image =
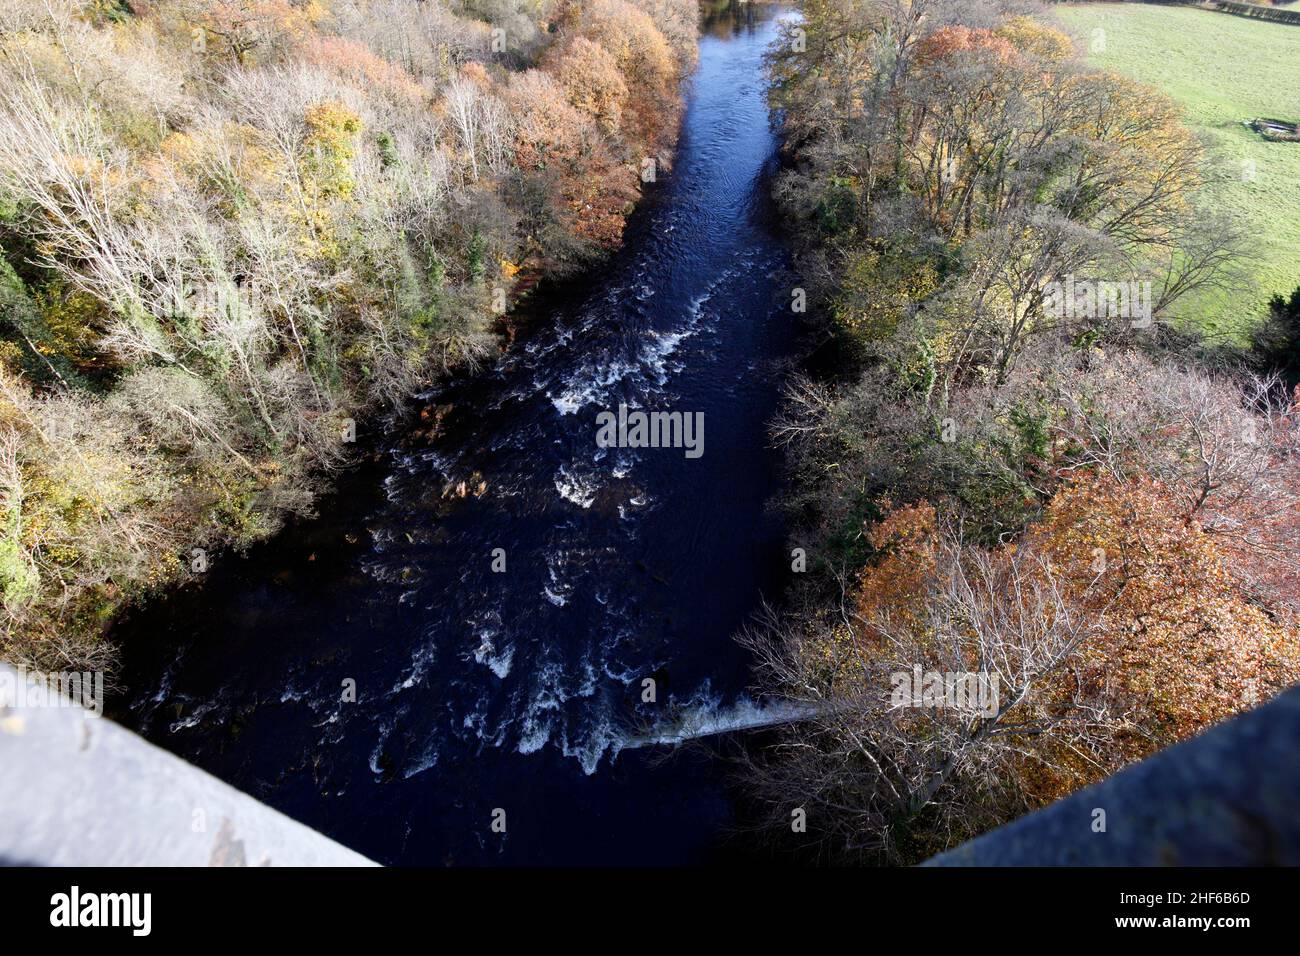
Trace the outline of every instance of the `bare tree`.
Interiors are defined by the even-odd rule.
[[[909,827],[924,812],[929,832],[963,838],[998,820],[1018,797],[1003,790],[1005,762],[1016,757],[1024,740],[1048,733],[1067,743],[1095,732],[1097,704],[1078,689],[1067,707],[1042,707],[1041,691],[1049,681],[1059,684],[1080,645],[1101,628],[1104,614],[1082,609],[1047,561],[1028,551],[992,554],[963,546],[954,531],[943,534],[919,602],[925,608],[921,620],[860,613],[843,602],[831,621],[785,621],[771,612],[741,638],[754,654],[762,692],[803,706],[817,715],[787,728],[771,751],[752,759],[749,775],[776,822],[788,823],[791,810],[802,807],[831,852],[873,852],[896,861],[906,854],[900,842],[910,840]],[[947,689],[960,680],[979,680],[997,692],[978,706],[971,696],[924,699],[915,681],[931,680],[942,674]]]

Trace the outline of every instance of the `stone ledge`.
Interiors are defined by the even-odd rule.
[[[280,813],[114,723],[75,706],[0,706],[0,864],[54,866],[375,866],[373,862]],[[24,677],[0,663],[0,675],[18,682]]]
[[[1300,688],[1293,688],[1265,705],[1215,727],[1193,739],[1160,752],[1090,788],[928,860],[924,866],[1233,866],[1300,865]],[[1105,811],[1106,832],[1093,832],[1096,809]]]

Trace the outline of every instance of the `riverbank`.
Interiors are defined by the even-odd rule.
[[[738,821],[731,765],[690,749],[669,762],[653,749],[624,750],[622,745],[669,714],[728,715],[742,709],[750,676],[748,655],[730,639],[766,597],[781,594],[791,570],[783,523],[767,506],[779,486],[779,462],[765,435],[791,355],[790,274],[768,194],[778,149],[766,102],[763,57],[783,8],[739,4],[702,37],[674,165],[629,222],[623,247],[597,278],[551,308],[550,320],[523,326],[513,347],[476,375],[455,376],[421,398],[429,409],[447,408],[435,433],[383,442],[380,458],[317,519],[210,571],[206,585],[133,611],[119,626],[128,688],[113,713],[147,738],[378,861],[428,864],[684,863],[714,861],[736,849],[725,838]],[[688,459],[681,448],[601,448],[596,418],[620,406],[704,416],[703,455]],[[505,833],[490,828],[496,809],[505,810]]]
[[[978,11],[956,2],[869,5],[818,0],[772,58],[773,83],[792,155],[776,193],[798,240],[798,263],[834,362],[820,377],[792,380],[771,434],[789,450],[792,541],[808,560],[785,613],[771,615],[744,634],[767,698],[819,710],[785,729],[752,766],[748,784],[770,827],[801,853],[856,863],[914,863],[1062,797],[1277,694],[1300,677],[1300,579],[1276,555],[1295,556],[1300,522],[1300,447],[1296,400],[1277,378],[1232,370],[1214,340],[1194,337],[1196,292],[1222,290],[1248,255],[1226,211],[1203,206],[1215,174],[1177,104],[1159,91],[1088,66],[1069,36],[1044,19]],[[790,836],[790,807],[805,811],[807,834]]]
[[[438,375],[491,362],[498,345],[491,327],[534,276],[571,274],[616,249],[641,185],[669,166],[680,111],[679,84],[695,57],[695,0],[625,0],[495,7],[488,13],[405,0],[337,4],[102,8],[62,0],[16,16],[0,41],[7,75],[0,113],[0,567],[4,657],[34,670],[115,670],[115,648],[102,637],[120,608],[204,575],[220,552],[266,540],[291,517],[308,515],[361,436],[382,431],[392,410]]]

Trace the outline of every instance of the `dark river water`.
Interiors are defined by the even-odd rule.
[[[117,718],[158,744],[373,859],[388,864],[688,863],[715,860],[735,852],[736,791],[722,762],[689,748],[665,759],[665,747],[626,748],[635,735],[684,713],[701,726],[746,722],[748,661],[733,637],[764,595],[778,595],[789,563],[781,527],[766,505],[776,489],[777,462],[765,439],[792,333],[788,265],[766,198],[778,146],[766,106],[762,54],[775,36],[776,7],[738,4],[705,22],[698,69],[686,86],[687,108],[676,164],[633,219],[623,252],[541,315],[492,368],[441,387],[423,399],[427,407],[451,406],[438,436],[382,438],[377,459],[347,474],[320,514],[242,557],[225,557],[195,586],[133,613],[116,631],[127,656]],[[596,441],[598,413],[620,406],[703,415],[703,455],[689,459],[682,448],[601,448]],[[654,679],[655,702],[642,702],[645,678]],[[505,833],[491,829],[496,810],[505,810]]]

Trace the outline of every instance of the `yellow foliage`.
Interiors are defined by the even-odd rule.
[[[340,103],[328,102],[313,106],[308,109],[305,119],[310,131],[304,142],[308,155],[308,172],[307,183],[313,194],[311,198],[320,199],[332,196],[348,197],[355,185],[352,175],[352,161],[355,156],[355,139],[362,126],[359,117]]]
[[[43,353],[64,355],[82,371],[90,371],[103,367],[106,361],[96,346],[108,314],[105,307],[96,299],[80,291],[68,290],[60,283],[53,283],[42,290],[37,291],[33,297],[50,336],[49,343],[41,343],[40,349]]]
[[[1073,53],[1073,43],[1068,35],[1059,30],[1044,24],[1027,15],[1012,18],[995,30],[996,35],[1009,41],[1016,50],[1049,62],[1060,62],[1070,57]]]
[[[847,266],[841,285],[842,292],[837,302],[834,313],[836,321],[857,340],[868,342],[888,338],[897,328],[900,321],[910,309],[923,302],[938,289],[939,278],[932,265],[925,261],[914,258],[887,256],[868,248],[854,256]]]

